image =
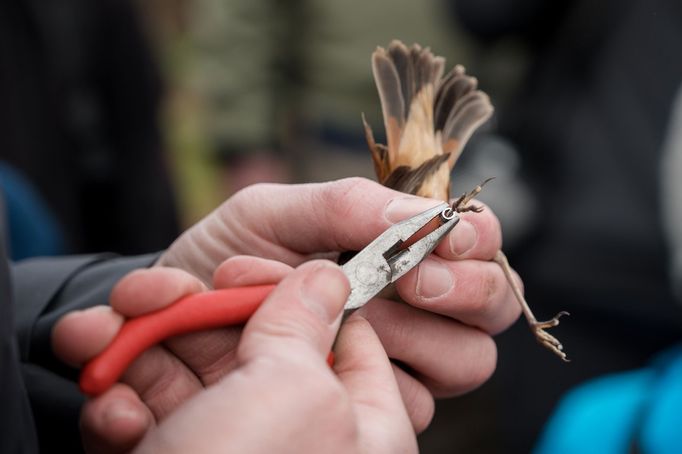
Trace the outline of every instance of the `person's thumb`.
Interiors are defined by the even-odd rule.
[[[280,283],[246,325],[238,352],[240,362],[246,362],[262,358],[284,359],[288,361],[309,360],[311,353],[324,361],[330,351],[340,322],[342,310],[350,291],[349,282],[340,267],[328,261],[319,260],[305,263],[295,270]]]

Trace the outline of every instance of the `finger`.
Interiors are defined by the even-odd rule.
[[[58,357],[68,364],[75,366],[80,366],[102,351],[115,337],[123,323],[123,317],[107,306],[97,306],[81,311],[74,311],[67,314],[56,323],[52,331],[52,346]]]
[[[331,251],[359,250],[393,224],[444,202],[409,195],[392,190],[372,181],[360,178],[350,178],[332,182],[302,185],[256,185],[245,189],[226,202],[220,211],[232,213],[222,221],[227,225],[226,231],[234,232],[238,237],[230,243],[250,244],[252,249],[246,252],[253,255],[267,256],[292,264],[297,264],[305,260],[308,254]],[[243,222],[251,216],[249,211],[254,206],[268,206],[268,211],[244,229]],[[279,249],[273,252],[272,243],[279,245]],[[263,245],[263,239],[269,240],[268,245]]]
[[[420,310],[405,304],[383,299],[374,299],[358,312],[369,321],[379,337],[389,357],[405,364],[413,370],[415,376],[437,397],[447,397],[462,394],[478,387],[489,378],[495,369],[497,357],[495,343],[489,335],[478,329],[426,311]]]
[[[414,430],[418,434],[426,430],[434,416],[435,410],[435,404],[433,396],[428,389],[420,382],[393,363],[393,370],[400,392],[405,407]]]
[[[155,418],[162,419],[182,402],[203,388],[203,383],[186,364],[163,346],[155,346],[145,352],[132,363],[120,379],[134,389],[148,406]],[[158,268],[133,272],[122,279],[112,291],[112,305],[128,316],[140,315],[167,305],[188,294],[204,290],[204,285],[191,275],[177,269]],[[107,306],[66,315],[53,329],[54,348],[60,356],[72,364],[82,364],[103,350],[113,339],[123,323],[123,317]],[[193,340],[203,339],[204,350],[199,344],[194,347],[211,356],[216,349],[213,345],[220,345],[219,349],[226,345],[235,346],[239,333],[231,332],[201,333]],[[206,371],[210,378],[218,374]],[[215,370],[222,370],[217,363]],[[224,340],[225,344],[214,344]]]
[[[281,262],[252,256],[235,256],[224,261],[216,270],[214,274],[213,281],[215,288],[225,288],[265,284],[273,284],[278,283],[293,270],[293,268]]]
[[[466,324],[477,327],[491,334],[497,334],[510,326],[520,315],[521,309],[498,263],[474,260],[448,261],[432,256],[424,260],[416,269],[412,270],[396,283],[396,288],[401,297],[413,306],[456,319]]]
[[[80,420],[82,439],[86,452],[93,452],[107,454],[114,454],[130,452],[154,424],[154,418],[147,407],[130,387],[122,384],[117,384],[99,397],[87,401],[82,408]]]
[[[212,213],[182,235],[156,263],[189,269],[208,284],[218,264],[228,257],[243,254],[270,258],[295,266],[323,253],[360,250],[390,226],[444,202],[405,194],[363,178],[349,178],[332,182],[300,185],[257,184],[241,190]],[[481,241],[482,247],[474,246],[470,255],[491,255],[477,250],[491,250],[485,222],[491,214],[487,212],[480,221],[472,217],[476,224],[483,223],[483,228],[475,230],[477,241]],[[452,254],[444,248],[439,252],[451,259]],[[460,230],[462,237],[467,229],[463,226]],[[265,210],[254,210],[254,207],[265,207]]]
[[[157,422],[162,420],[181,404],[203,389],[203,385],[196,375],[177,357],[162,346],[155,346],[147,350],[132,363],[121,378],[122,382],[127,384],[136,392],[149,408]]]
[[[336,358],[335,371],[348,392],[355,408],[360,441],[358,445],[366,447],[366,452],[416,452],[416,440],[413,436],[409,438],[404,435],[413,433],[411,423],[404,405],[392,367],[378,338],[367,321],[361,317],[353,316],[344,323],[338,337],[335,350]],[[377,437],[373,436],[378,430],[385,434],[386,430],[393,433],[389,436]],[[377,439],[392,443],[391,446],[376,446]],[[410,444],[415,445],[409,450]]]
[[[164,345],[184,362],[197,376],[205,386],[212,385],[237,367],[236,348],[242,332],[242,327],[226,327],[178,336],[167,340]],[[215,271],[213,281],[215,288],[225,288],[277,283],[292,271],[291,267],[280,262],[248,256],[236,256],[225,261]]]
[[[276,238],[277,243],[301,254],[308,254],[321,251],[359,250],[393,224],[433,207],[443,201],[417,197],[398,192],[361,178],[351,178],[333,182],[300,186],[258,185],[250,188],[234,200],[237,206],[244,199],[269,206],[274,198],[279,202],[271,208],[268,216],[264,216],[261,223],[251,226],[260,238]],[[459,223],[437,248],[435,253],[450,260],[470,258],[490,260],[501,247],[502,239],[499,219],[483,204],[479,204],[486,209],[479,213],[461,213]],[[292,255],[284,254],[279,259],[292,263],[297,263]],[[284,216],[288,219],[287,226],[279,222]],[[289,216],[294,211],[297,216]]]
[[[435,253],[444,259],[453,260],[471,259],[484,260],[490,260],[494,258],[496,253],[502,246],[502,239],[501,228],[499,220],[492,211],[482,203],[475,202],[485,209],[479,213],[471,212],[459,213],[460,219],[458,223],[449,234],[436,248]]]
[[[155,268],[136,270],[123,277],[112,290],[110,297],[110,304],[118,312],[128,317],[135,317],[167,306],[184,296],[206,290],[204,284],[194,276],[180,269],[167,267],[155,267]]]
[[[237,367],[236,349],[242,333],[242,327],[235,326],[223,328],[207,330],[178,336],[167,339],[164,343],[164,347],[184,363],[204,386],[208,386],[218,381]]]
[[[276,287],[263,304],[246,325],[238,351],[240,361],[247,362],[261,358],[282,359],[296,363],[309,360],[312,353],[324,361],[330,351],[340,319],[343,306],[350,292],[349,283],[346,277],[338,266],[328,261],[312,261],[302,265],[291,273]]]

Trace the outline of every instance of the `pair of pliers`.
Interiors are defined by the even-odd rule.
[[[112,342],[101,353],[86,364],[81,373],[79,386],[85,394],[93,396],[101,394],[114,384],[132,361],[148,348],[172,336],[202,330],[246,323],[276,285],[254,286],[213,290],[184,297],[164,308],[126,321]],[[361,307],[388,285],[401,277],[427,257],[460,220],[450,205],[443,203],[390,227],[341,267],[350,282],[350,294],[344,307],[346,314]]]

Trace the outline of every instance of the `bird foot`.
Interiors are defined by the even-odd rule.
[[[567,357],[566,353],[563,351],[563,347],[559,340],[545,330],[559,325],[560,321],[559,320],[561,316],[568,315],[570,314],[563,310],[550,320],[544,321],[539,321],[529,320],[529,324],[532,332],[539,343],[560,357],[563,361],[567,362],[571,361]]]
[[[510,286],[515,297],[519,304],[533,334],[539,343],[557,355],[565,362],[569,361],[561,343],[553,336],[545,330],[559,325],[560,316],[569,315],[565,310],[561,312],[551,319],[546,321],[537,321],[533,313],[525,299],[521,289],[514,279],[510,265],[504,253],[499,249],[493,261],[499,264]]]
[[[532,333],[540,344],[554,353],[566,362],[570,362],[559,340],[547,332],[548,329],[558,326],[560,317],[570,314],[564,310],[551,319],[546,321],[537,321],[524,297],[521,289],[514,279],[512,273],[511,268],[506,257],[502,251],[498,250],[496,255],[493,261],[497,262],[501,267],[515,297],[521,306],[522,311],[528,322]],[[484,185],[495,178],[488,178],[469,192],[464,194],[456,200],[452,205],[452,210],[458,213],[467,212],[474,212],[478,213],[482,211],[483,207],[469,204],[482,190]]]
[[[469,202],[475,198],[482,190],[485,185],[489,182],[495,178],[493,177],[487,179],[478,185],[471,191],[462,195],[453,203],[452,208],[455,212],[459,213],[466,212],[472,212],[479,213],[483,211],[483,207],[474,205],[469,205]]]

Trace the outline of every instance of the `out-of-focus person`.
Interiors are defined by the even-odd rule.
[[[76,253],[107,250],[122,253],[150,252],[165,247],[179,232],[174,197],[157,117],[162,88],[156,65],[132,3],[127,0],[41,2],[30,0],[9,0],[0,5],[0,159],[26,179],[44,202],[45,211],[58,222],[53,233],[60,236],[64,252]]]
[[[491,387],[486,388],[487,408],[496,416],[484,432],[495,434],[490,452],[528,453],[557,402],[567,390],[593,377],[646,366],[654,355],[681,340],[682,307],[673,292],[674,280],[670,271],[671,247],[682,228],[670,215],[671,204],[662,202],[662,162],[666,139],[680,126],[671,120],[672,106],[682,82],[682,5],[673,1],[585,1],[545,2],[533,0],[505,0],[472,1],[460,0],[451,2],[458,19],[487,46],[509,39],[526,47],[530,60],[524,82],[515,99],[498,107],[499,132],[512,143],[522,158],[524,178],[537,198],[537,220],[523,242],[509,252],[510,258],[525,279],[527,298],[548,314],[567,309],[573,315],[556,330],[573,362],[566,366],[528,342],[525,329],[514,329],[500,338],[500,364]]]

